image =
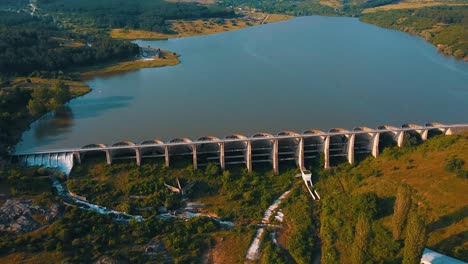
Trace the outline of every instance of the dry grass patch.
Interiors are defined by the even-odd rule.
[[[174,37],[174,35],[141,30],[137,30],[117,29],[112,29],[110,33],[111,38],[120,39],[145,39],[162,40]]]
[[[460,1],[442,0],[407,0],[396,4],[392,4],[373,8],[369,8],[364,10],[363,13],[370,13],[380,11],[384,11],[398,9],[411,9],[436,6],[442,5],[457,6],[459,6],[468,5],[468,1],[467,3],[461,3]]]
[[[32,89],[36,87],[45,87],[49,88],[58,81],[61,81],[65,83],[65,85],[69,86],[70,90],[74,97],[80,96],[85,94],[91,91],[91,88],[85,83],[81,81],[58,80],[56,79],[36,78],[18,77],[11,81],[11,86],[15,88],[26,89]]]
[[[180,60],[177,58],[180,56],[169,51],[162,51],[163,55],[163,58],[154,58],[150,60],[136,59],[138,60],[127,61],[111,64],[104,67],[84,70],[81,75],[83,78],[87,79],[98,76],[110,76],[127,72],[138,70],[144,68],[152,68],[170,66],[174,66],[180,63]]]
[[[424,145],[419,147],[413,152],[407,153],[395,160],[384,157],[379,158],[365,165],[373,169],[379,170],[383,176],[379,177],[370,177],[364,180],[364,184],[356,190],[360,192],[374,192],[382,198],[395,196],[397,188],[404,182],[413,188],[413,201],[418,204],[421,210],[425,213],[430,232],[427,246],[436,248],[443,241],[465,231],[468,225],[468,219],[467,215],[468,209],[468,179],[457,177],[456,173],[446,171],[445,165],[450,157],[456,156],[468,163],[468,136],[463,136],[459,141],[445,148],[436,151],[432,150],[424,151]],[[389,228],[391,224],[391,215],[383,219],[383,224]],[[468,169],[467,163],[463,169]]]
[[[209,263],[231,264],[242,263],[245,261],[245,256],[249,246],[252,238],[254,234],[254,231],[244,231],[240,232],[230,231],[226,231],[224,232],[216,233],[215,244],[207,253],[207,258]]]
[[[5,256],[0,258],[0,263],[11,263],[32,264],[40,264],[61,263],[63,260],[63,255],[61,254],[50,252],[38,252],[33,254],[21,253],[16,253]]]
[[[293,18],[292,16],[280,14],[250,13],[243,18],[224,19],[174,20],[170,21],[172,31],[177,32],[174,34],[169,34],[140,30],[113,29],[110,33],[110,37],[118,39],[127,39],[131,40],[136,39],[148,39],[161,40],[173,38],[206,35],[226,32],[241,29],[246,27],[259,25],[263,23],[272,23],[287,20]]]

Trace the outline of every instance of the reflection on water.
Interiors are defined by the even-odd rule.
[[[358,126],[375,127],[386,124],[398,126],[404,123],[422,124],[426,122],[467,123],[468,103],[468,64],[438,54],[436,48],[419,37],[362,23],[353,18],[321,17],[302,17],[279,23],[274,23],[216,35],[173,39],[166,41],[136,41],[140,45],[166,49],[182,54],[182,63],[173,67],[145,69],[108,78],[97,78],[86,82],[94,91],[69,103],[74,114],[56,120],[41,120],[22,136],[23,141],[17,147],[17,151],[78,147],[94,143],[111,144],[125,140],[136,142],[157,138],[167,141],[179,137],[198,138],[209,135],[220,137],[235,133],[251,135],[257,132],[277,133],[283,130],[304,131],[312,128],[325,130],[335,127],[352,128]]]
[[[33,128],[34,133],[34,137],[38,140],[44,139],[48,137],[53,137],[70,130],[74,122],[74,118],[72,108],[67,105],[61,107],[57,109],[53,112],[46,115],[39,120],[41,121],[36,122]]]
[[[72,104],[78,114],[75,118],[76,119],[95,118],[105,113],[119,108],[123,108],[127,107],[129,103],[134,97],[132,96],[105,96],[107,97],[90,98],[78,100]]]

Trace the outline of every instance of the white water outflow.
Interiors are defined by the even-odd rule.
[[[63,173],[68,176],[72,169],[74,164],[73,153],[57,153],[55,154],[37,154],[25,156],[20,157],[20,162],[26,166],[32,167],[35,166],[40,166],[48,168],[53,168],[57,169]]]

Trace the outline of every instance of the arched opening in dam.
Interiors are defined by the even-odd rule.
[[[416,129],[414,130],[404,131],[403,142],[403,146],[413,146],[421,144],[423,140],[422,139],[422,135],[424,128],[424,127],[414,124],[404,124],[403,123],[402,128],[407,128]]]
[[[383,131],[379,133],[379,137],[378,146],[379,153],[383,152],[385,148],[389,148],[397,146],[398,142],[398,132],[392,131]],[[379,125],[378,130],[389,130],[398,129],[395,127],[385,125],[384,126],[380,126]]]
[[[368,132],[366,133],[359,133],[355,134],[354,145],[354,161],[357,162],[361,161],[367,157],[368,156],[372,154],[373,143],[375,134],[370,132],[373,130],[367,127],[357,127],[353,129],[353,131],[358,132]]]
[[[447,129],[445,128],[438,128],[436,127],[443,126],[443,124],[437,123],[427,123],[426,122],[425,127],[432,127],[434,128],[428,129],[427,134],[427,139],[429,139],[436,136],[440,135],[444,135],[446,133]]]
[[[118,149],[114,149],[110,151],[111,156],[112,160],[113,163],[117,162],[121,162],[123,160],[133,159],[137,160],[138,155],[137,153],[137,149],[135,148],[130,148],[135,146],[136,145],[132,142],[128,141],[124,141],[113,144],[112,147],[128,147],[126,148]]]
[[[321,154],[322,155],[324,151],[324,145],[325,137],[319,135],[325,132],[318,130],[309,130],[302,133],[305,135],[318,135],[311,137],[304,137],[304,166],[307,168],[318,166],[320,165]]]
[[[226,140],[234,139],[232,140],[240,140],[238,141],[231,141],[233,142],[226,141],[224,144],[224,158],[226,166],[233,167],[240,167],[245,168],[247,160],[247,141],[243,141],[247,139],[245,135],[236,134],[225,137]]]
[[[142,147],[143,146],[140,150],[141,155],[142,163],[149,162],[153,162],[161,164],[165,163],[164,162],[165,154],[165,150],[164,146],[161,145],[164,144],[164,142],[158,139],[153,139],[155,140],[147,140],[141,143]],[[160,145],[162,146],[153,146],[157,144],[162,144]]]
[[[111,157],[109,152],[110,151],[103,149],[107,147],[106,145],[102,144],[90,144],[81,148],[80,153],[80,159],[82,164],[86,159],[86,161],[101,162],[107,162],[108,164],[112,162]],[[92,150],[86,151],[88,150],[86,149],[94,149]]]
[[[265,163],[273,163],[273,135],[266,133],[257,133],[251,137],[258,140],[251,140],[251,147],[252,167],[262,168],[266,167],[271,168],[271,167],[265,165]]]
[[[329,144],[329,146],[330,166],[335,166],[339,164],[340,163],[345,162],[347,161],[348,149],[348,135],[341,134],[339,135],[330,135]],[[347,130],[340,128],[335,128],[328,131],[331,133],[344,133],[348,132]]]
[[[173,167],[180,168],[185,167],[191,164],[193,164],[193,146],[190,144],[182,144],[180,145],[174,145],[168,146],[169,157],[170,161],[170,166]],[[192,143],[191,139],[185,138],[177,138],[172,140],[168,143]]]
[[[292,138],[278,139],[278,160],[280,172],[286,169],[294,167],[298,165],[298,160],[300,137],[298,133],[291,131],[283,131],[278,134],[278,136],[297,136],[297,138]]]
[[[211,141],[219,140],[218,138],[211,136],[207,136],[199,139],[196,141],[206,142],[204,143],[199,143],[196,145],[197,153],[197,160],[198,166],[204,167],[211,163],[215,164],[220,165],[220,147],[219,143],[213,142],[208,142]]]

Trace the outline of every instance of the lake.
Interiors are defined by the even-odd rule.
[[[400,125],[407,122],[422,124],[426,122],[463,123],[468,122],[468,63],[446,57],[436,52],[436,48],[419,37],[363,23],[354,18],[312,16],[296,18],[288,21],[264,25],[216,35],[173,39],[165,41],[136,41],[141,46],[150,46],[170,50],[181,54],[181,64],[173,67],[146,69],[107,78],[96,78],[87,82],[94,91],[72,101],[62,110],[47,115],[33,124],[22,136],[22,142],[17,145],[17,151],[78,147],[93,143],[109,144],[127,140],[135,142],[158,138],[167,141],[179,137],[197,138],[208,135],[222,137],[236,133],[251,135],[257,132],[277,133],[284,130],[301,132],[312,128],[326,130],[335,127],[350,129],[357,126]]]

